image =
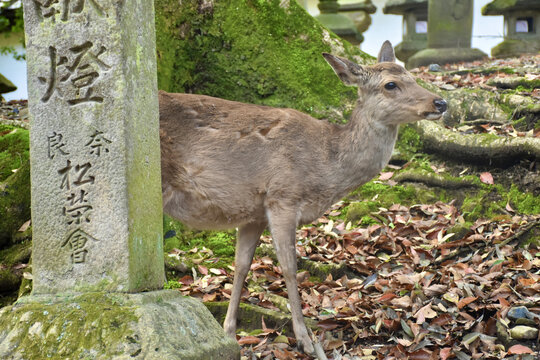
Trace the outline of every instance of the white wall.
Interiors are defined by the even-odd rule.
[[[377,12],[372,15],[372,24],[368,30],[364,35],[365,39],[361,46],[362,50],[375,56],[378,52],[381,45],[385,40],[389,40],[395,45],[401,41],[402,35],[402,20],[401,16],[391,15],[385,15],[381,12],[386,0],[372,0],[373,4],[377,7]],[[472,46],[478,48],[486,53],[490,55],[491,48],[502,41],[503,25],[503,20],[502,16],[482,16],[480,11],[481,7],[492,0],[475,0],[474,14]],[[14,60],[11,55],[6,56],[0,56],[0,72],[17,86],[19,90],[3,95],[7,100],[16,99],[23,99],[27,98],[26,80],[26,67],[24,62]],[[318,15],[319,11],[317,7],[318,0],[298,0],[313,16]],[[355,0],[341,0],[341,2],[355,2]]]

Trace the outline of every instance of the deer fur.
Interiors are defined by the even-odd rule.
[[[358,100],[349,122],[345,126],[318,120],[296,110],[247,104],[201,95],[159,93],[163,199],[165,212],[189,226],[200,229],[223,229],[238,228],[235,261],[235,277],[229,306],[223,327],[229,336],[235,337],[237,312],[242,288],[261,234],[266,227],[271,231],[277,256],[285,278],[292,315],[294,333],[301,347],[308,353],[314,353],[313,343],[304,324],[296,278],[297,266],[296,262],[295,233],[297,226],[311,222],[321,216],[331,205],[354,189],[376,176],[389,160],[396,140],[399,124],[425,119],[439,119],[446,108],[444,100],[419,86],[413,77],[401,66],[396,64],[392,46],[387,41],[382,47],[377,64],[369,67],[356,64],[346,59],[328,54],[322,54],[345,85],[358,86]]]

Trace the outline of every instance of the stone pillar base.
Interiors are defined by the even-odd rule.
[[[532,40],[528,41],[516,39],[505,39],[505,40],[493,48],[492,49],[491,53],[493,57],[501,58],[510,57],[518,57],[524,54],[537,54],[540,50],[540,40]]]
[[[413,68],[421,66],[426,66],[430,64],[437,64],[442,65],[451,63],[477,61],[489,56],[477,48],[428,48],[423,50],[422,50],[412,56],[407,62],[407,68]]]
[[[226,336],[221,327],[201,302],[195,299],[181,296],[178,292],[169,290],[131,294],[98,292],[73,295],[33,295],[19,299],[15,305],[0,309],[0,358],[6,360],[31,359],[86,359],[115,360],[126,359],[141,360],[198,359],[202,360],[215,359],[240,359],[240,350],[236,341]]]

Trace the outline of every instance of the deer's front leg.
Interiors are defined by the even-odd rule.
[[[296,219],[296,215],[294,212],[288,213],[281,211],[269,212],[269,219],[269,224],[278,260],[280,264],[286,284],[292,316],[293,329],[300,348],[305,352],[309,354],[314,354],[314,347],[307,330],[303,318],[300,294],[299,295],[296,275],[297,271],[297,263],[295,243]]]
[[[245,225],[239,228],[237,236],[235,254],[235,271],[231,296],[227,312],[224,323],[224,330],[230,337],[235,338],[238,309],[244,282],[251,265],[254,253],[262,233],[266,226],[265,222]]]

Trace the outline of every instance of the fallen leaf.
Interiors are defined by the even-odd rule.
[[[381,172],[379,178],[379,180],[384,181],[389,180],[394,174],[394,172]]]
[[[29,227],[31,223],[31,220],[29,220],[25,222],[18,230],[18,232],[25,232]]]
[[[493,177],[492,177],[491,173],[487,172],[484,172],[480,174],[480,181],[483,183],[493,185],[494,183]]]
[[[525,354],[532,354],[534,353],[533,350],[526,346],[518,344],[511,346],[508,350],[508,354],[514,355]]]
[[[239,345],[254,344],[258,344],[261,340],[261,339],[254,336],[244,336],[246,337],[242,337],[237,341]]]
[[[473,302],[478,299],[476,298],[478,297],[467,297],[458,301],[457,305],[458,307],[458,309],[460,309]]]

